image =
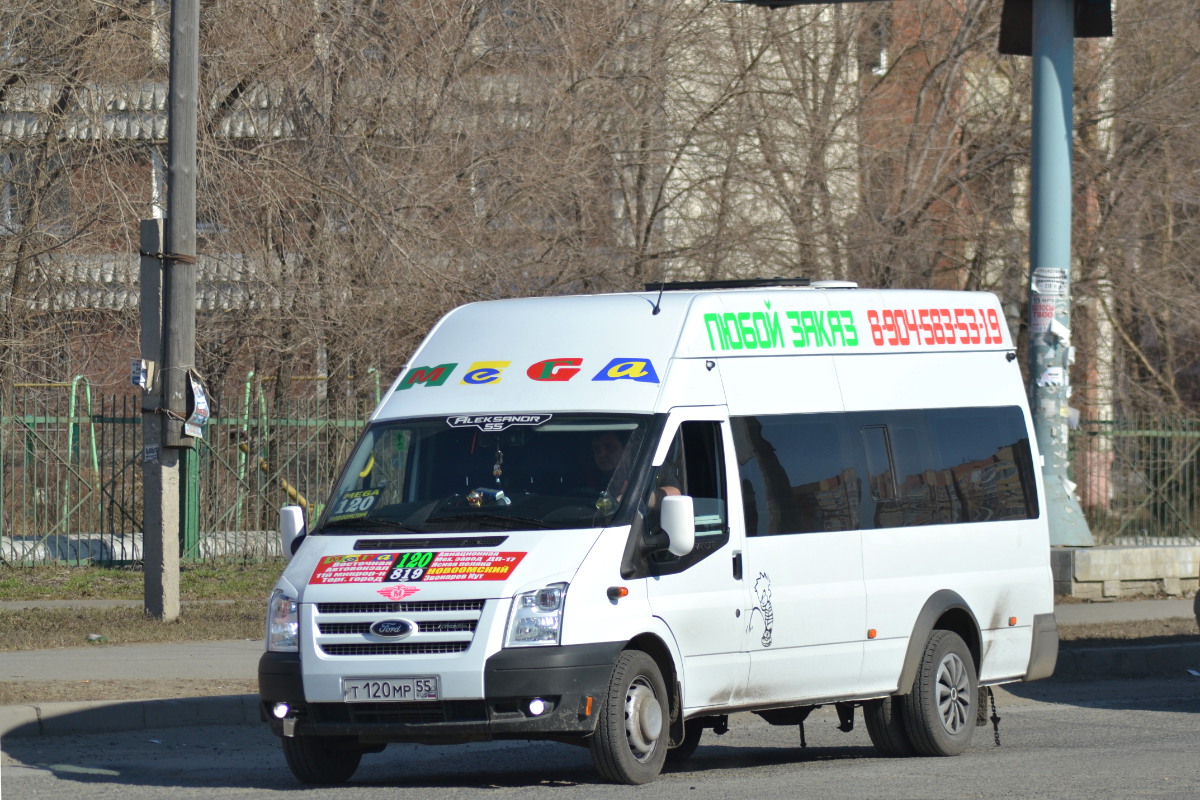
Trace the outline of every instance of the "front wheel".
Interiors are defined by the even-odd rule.
[[[301,737],[286,737],[282,739],[284,754],[288,765],[293,774],[300,782],[311,785],[336,785],[344,783],[354,774],[361,760],[362,752],[353,741],[334,737],[305,736]]]
[[[589,742],[593,762],[598,772],[606,779],[614,782],[635,785],[649,783],[660,774],[669,745],[666,727],[666,719],[669,700],[661,673],[654,659],[640,651],[624,651],[617,660],[600,711],[596,730]]]
[[[935,630],[928,640],[912,690],[903,700],[902,715],[909,740],[916,752],[922,755],[943,756],[958,755],[967,749],[973,736],[978,698],[976,670],[974,660],[964,641],[955,633],[945,630]]]

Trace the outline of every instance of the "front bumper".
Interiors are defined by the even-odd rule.
[[[484,698],[404,703],[308,703],[304,696],[301,659],[297,653],[264,653],[259,662],[260,713],[277,735],[316,736],[354,736],[364,743],[392,742],[447,743],[501,739],[565,739],[582,737],[593,733],[599,708],[623,641],[596,644],[502,650],[485,661]],[[272,708],[282,701],[292,707],[286,721],[273,717]],[[533,698],[543,699],[547,710],[534,717],[527,706]]]

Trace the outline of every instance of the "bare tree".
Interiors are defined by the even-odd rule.
[[[307,0],[299,3],[217,0],[203,5],[200,162],[201,312],[198,330],[201,368],[214,386],[269,377],[281,399],[315,376],[334,398],[360,398],[370,391],[370,367],[392,376],[437,316],[458,303],[510,295],[629,289],[666,278],[805,275],[881,285],[996,289],[1020,328],[1025,291],[1028,61],[995,55],[998,9],[983,0],[758,9],[702,0],[625,4],[588,0],[565,7],[543,0]],[[0,386],[55,379],[94,368],[99,332],[83,345],[81,327],[107,331],[108,353],[133,350],[135,222],[153,213],[165,116],[164,3],[16,0],[0,12],[7,33],[0,49],[0,280]],[[1080,57],[1078,283],[1080,319],[1078,386],[1110,381],[1119,407],[1188,410],[1200,399],[1195,325],[1196,195],[1196,55],[1187,40],[1186,12],[1157,0],[1139,0],[1118,9],[1118,39]]]

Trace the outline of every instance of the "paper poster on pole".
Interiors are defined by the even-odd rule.
[[[1039,295],[1034,295],[1031,299],[1031,330],[1035,333],[1044,333],[1051,330],[1055,320],[1056,306],[1056,298]]]
[[[184,431],[185,435],[196,438],[203,438],[203,427],[208,422],[210,415],[209,402],[201,381],[195,372],[189,372],[189,379],[192,390],[194,402],[193,412],[188,418],[184,425]]]
[[[1033,291],[1038,295],[1051,298],[1066,297],[1069,280],[1069,273],[1066,269],[1048,268],[1043,267],[1033,270]]]

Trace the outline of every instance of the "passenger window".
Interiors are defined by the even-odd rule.
[[[888,412],[889,425],[864,425],[860,431],[867,461],[874,503],[874,528],[915,526],[953,521],[953,492],[944,475],[932,468],[935,461],[928,452],[928,439],[921,411]]]
[[[876,500],[893,501],[897,496],[892,455],[886,427],[881,425],[871,425],[862,427],[860,432],[866,457],[872,497]]]
[[[858,528],[860,497],[860,470],[840,415],[815,414],[747,417],[734,420],[733,431],[740,472],[747,535],[753,536],[845,530]]]
[[[939,415],[939,424],[932,429],[933,445],[939,455],[938,468],[952,474],[959,500],[958,521],[969,522],[1030,519],[1039,517],[1031,449],[1023,415],[1017,407],[948,409]]]

